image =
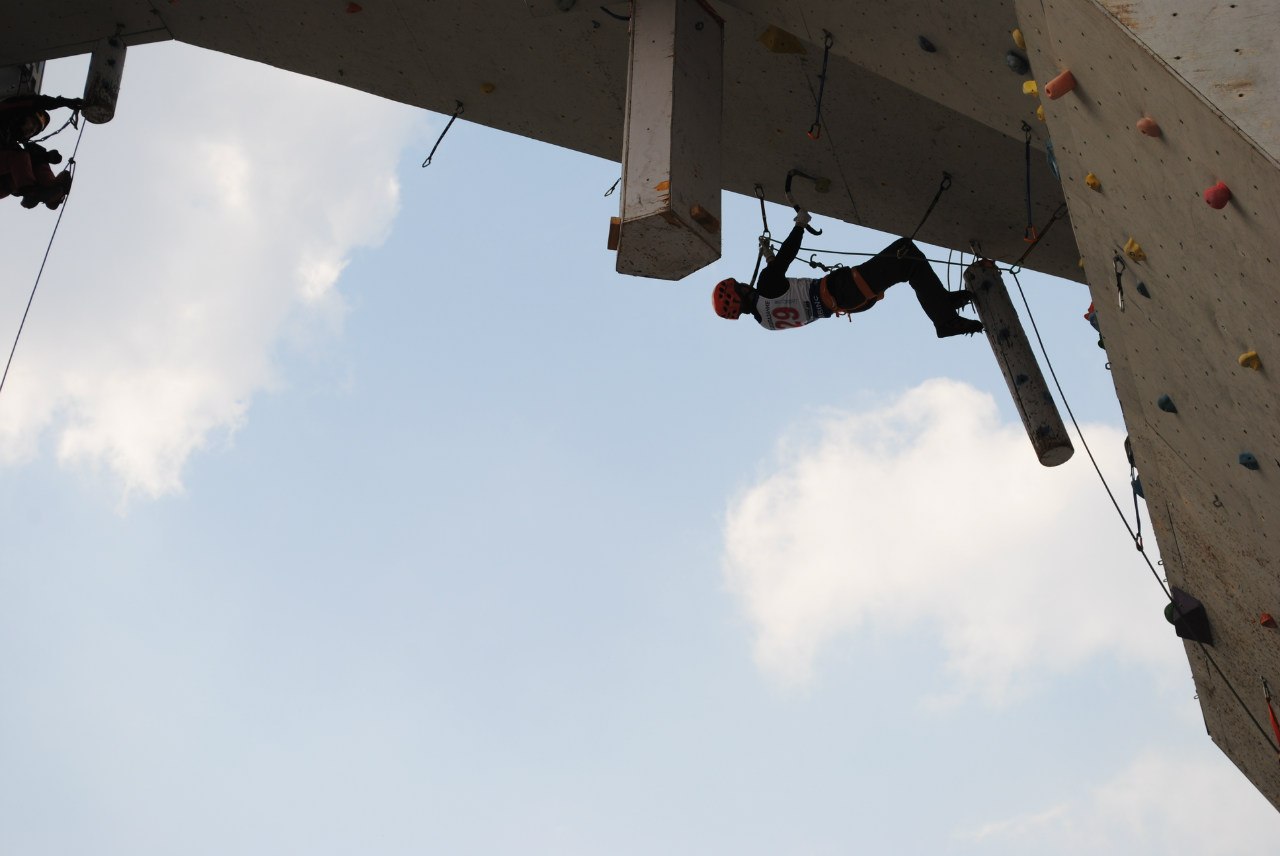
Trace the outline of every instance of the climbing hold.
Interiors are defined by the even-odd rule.
[[[1095,191],[1101,192],[1101,182],[1094,173],[1089,172],[1084,179],[1086,186]]]
[[[1278,626],[1276,621],[1270,613],[1262,612],[1259,618],[1259,624],[1265,627],[1271,628],[1275,628]]]
[[[921,49],[926,52],[931,53],[937,52],[937,48],[929,39],[922,35],[918,36],[918,44]]]
[[[1173,624],[1177,637],[1212,645],[1213,638],[1206,611],[1202,603],[1193,596],[1174,586],[1171,590],[1172,601],[1163,609],[1166,620]]]
[[[1006,53],[1005,58],[1006,65],[1016,74],[1020,76],[1026,75],[1029,72],[1030,68],[1027,58],[1017,51],[1010,50]]]
[[[1010,33],[1014,43],[1020,50],[1026,50],[1026,45],[1024,37],[1019,28],[1014,28]]]
[[[1055,100],[1072,91],[1076,85],[1076,81],[1070,70],[1064,70],[1045,85],[1045,94],[1050,100]]]
[[[1176,407],[1169,395],[1165,394],[1160,396],[1157,400],[1157,404],[1158,408],[1165,412],[1172,413],[1176,413],[1178,412]]]
[[[1238,358],[1238,362],[1240,366],[1252,369],[1256,371],[1261,369],[1261,361],[1259,356],[1256,351],[1251,350],[1241,354]]]
[[[481,82],[480,89],[483,94],[490,94],[494,92],[496,88],[494,84],[490,82]]]
[[[1145,500],[1145,494],[1140,477],[1134,477],[1131,482],[1132,489],[1136,496]]]
[[[1078,260],[1077,266],[1083,270],[1085,266],[1085,260],[1083,256],[1080,256]]]
[[[1213,186],[1206,189],[1203,193],[1204,201],[1211,207],[1215,209],[1221,209],[1225,207],[1232,198],[1232,193],[1225,183],[1219,181]]]
[[[1038,88],[1036,82],[1033,80],[1029,80],[1023,82],[1022,89],[1023,94],[1034,96],[1038,95]]]
[[[1016,386],[1021,386],[1029,381],[1029,376],[1025,374],[1020,373],[1015,376],[1014,381]]]
[[[1087,311],[1083,316],[1091,325],[1095,330],[1100,332],[1097,319],[1097,315],[1094,304],[1092,301]]]
[[[1046,122],[1045,111],[1042,104],[1037,106],[1036,113],[1037,120],[1041,122]]]
[[[808,52],[798,37],[780,28],[770,25],[760,36],[758,40],[768,51],[779,54],[804,54]]]
[[[1258,471],[1260,467],[1258,460],[1252,453],[1246,452],[1242,452],[1239,456],[1239,463],[1248,469]]]
[[[1161,136],[1162,132],[1157,122],[1152,117],[1142,116],[1136,123],[1136,127],[1138,131],[1150,137],[1157,138]]]
[[[1140,262],[1146,260],[1146,255],[1139,244],[1130,236],[1122,249],[1130,259]]]
[[[1139,294],[1147,298],[1151,297],[1149,290],[1144,282],[1139,282],[1136,287]]]
[[[360,4],[353,2],[349,2],[345,8],[346,13],[351,14],[362,12],[363,8]]]

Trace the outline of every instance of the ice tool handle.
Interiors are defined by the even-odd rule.
[[[784,189],[787,200],[798,213],[803,208],[796,202],[792,193],[793,179],[798,176],[814,183],[816,191],[820,193],[829,191],[830,181],[826,179],[820,179],[792,168],[787,174]],[[805,229],[811,234],[816,236],[822,234],[822,230],[818,229],[806,224]]]

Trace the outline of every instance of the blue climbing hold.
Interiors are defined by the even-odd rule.
[[[1157,406],[1163,411],[1170,413],[1177,413],[1178,411],[1171,398],[1167,394],[1160,396],[1157,400]]]
[[[1025,374],[1019,374],[1014,377],[1015,385],[1020,386],[1025,383],[1029,381],[1029,376]]]
[[[1242,452],[1239,456],[1239,463],[1248,469],[1253,470],[1259,470],[1260,466],[1258,460],[1252,453],[1246,452]]]

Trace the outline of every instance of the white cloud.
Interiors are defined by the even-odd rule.
[[[869,412],[827,415],[813,430],[780,441],[775,470],[730,503],[725,526],[724,574],[755,629],[756,662],[784,685],[810,681],[825,647],[860,633],[928,633],[940,640],[957,693],[976,692],[997,703],[1036,678],[1068,670],[1101,653],[1157,667],[1165,679],[1186,681],[1186,663],[1159,616],[1164,597],[1134,549],[1082,450],[1066,465],[1046,469],[1038,463],[1021,424],[1002,423],[991,397],[959,382],[934,379]],[[1120,431],[1104,426],[1084,426],[1096,454],[1121,468],[1106,474],[1123,503],[1129,491]]]
[[[157,45],[132,50],[116,120],[85,130],[76,182],[36,303],[0,401],[0,465],[30,460],[48,437],[64,465],[104,469],[119,481],[124,495],[159,496],[181,490],[182,471],[191,454],[233,434],[246,421],[254,396],[281,383],[272,358],[283,337],[311,327],[327,334],[340,330],[346,304],[337,285],[354,249],[383,241],[398,210],[397,160],[424,115],[401,105],[244,61],[176,45]],[[11,252],[11,275],[0,289],[2,330],[15,330],[35,269],[26,256],[38,259],[56,214],[23,211],[13,204],[0,213],[20,252]],[[75,141],[70,130],[57,140],[66,154]]]
[[[1082,798],[1022,817],[988,823],[954,836],[958,840],[982,843],[987,850],[1015,852],[1124,854],[1128,855],[1181,853],[1248,854],[1269,850],[1280,828],[1280,815],[1228,761],[1211,748],[1191,758],[1149,754],[1138,758]]]

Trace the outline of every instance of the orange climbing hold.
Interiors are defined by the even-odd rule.
[[[1262,364],[1259,356],[1255,350],[1251,350],[1241,354],[1238,358],[1238,362],[1240,366],[1252,369],[1256,371],[1261,369]]]
[[[1150,137],[1157,138],[1162,136],[1162,132],[1157,122],[1152,118],[1148,116],[1142,116],[1136,123],[1137,130]]]
[[[1101,182],[1094,173],[1090,172],[1085,176],[1085,184],[1092,190],[1101,192]]]
[[[1045,93],[1049,99],[1054,100],[1072,91],[1076,85],[1076,80],[1070,70],[1065,70],[1055,77],[1045,85]]]
[[[1204,201],[1211,207],[1215,209],[1221,209],[1225,207],[1232,198],[1232,193],[1226,184],[1220,181],[1213,186],[1206,189],[1203,193]]]

